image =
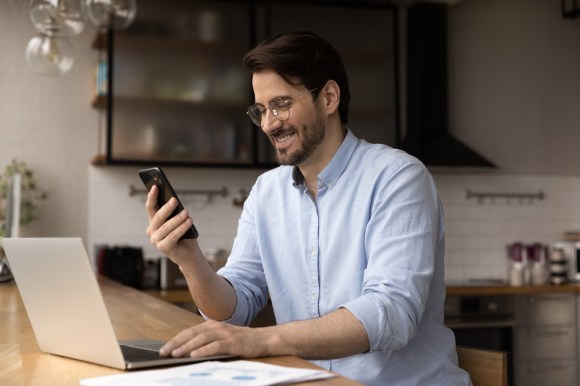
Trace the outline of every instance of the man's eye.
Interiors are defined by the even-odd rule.
[[[254,115],[258,116],[262,114],[264,112],[265,108],[261,106],[257,105],[255,105],[248,109],[248,111]]]
[[[273,100],[272,103],[272,108],[278,110],[287,110],[289,107],[290,109],[291,104],[288,100]]]

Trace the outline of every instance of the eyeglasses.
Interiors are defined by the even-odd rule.
[[[268,103],[268,107],[272,113],[279,121],[284,121],[290,118],[290,108],[298,99],[307,94],[310,94],[318,89],[314,88],[298,95],[295,97],[278,97],[271,99]],[[261,127],[266,114],[267,108],[259,104],[254,104],[247,109],[246,113],[254,124],[259,127]]]

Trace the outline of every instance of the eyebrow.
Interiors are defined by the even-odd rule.
[[[288,96],[277,96],[270,99],[269,98],[268,105],[271,101],[275,100],[284,99],[295,99],[291,96],[287,95]],[[254,102],[253,106],[260,105],[258,106],[266,107],[266,106],[260,103],[256,102]]]

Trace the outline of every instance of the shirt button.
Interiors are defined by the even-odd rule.
[[[331,188],[335,187],[334,186],[334,182],[331,182],[327,185]]]
[[[315,250],[312,250],[310,254],[311,254],[312,257],[316,256],[316,254],[317,254]]]

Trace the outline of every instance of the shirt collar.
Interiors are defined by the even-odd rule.
[[[329,163],[318,176],[319,188],[321,185],[326,185],[329,189],[333,189],[346,167],[357,145],[358,139],[352,132],[350,129],[347,129],[347,133],[343,141],[335,154]],[[305,189],[304,178],[300,170],[297,166],[294,166],[292,176],[294,182],[293,185],[300,190]]]

